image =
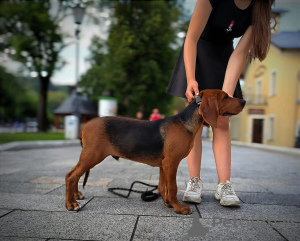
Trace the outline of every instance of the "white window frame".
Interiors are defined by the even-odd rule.
[[[275,124],[275,116],[274,114],[270,114],[269,116],[268,114],[268,141],[272,141],[274,140]]]
[[[277,74],[277,72],[278,74],[277,69],[273,69],[270,73],[270,77],[269,90],[269,97],[277,96],[276,95],[276,90],[278,81],[276,80],[278,79]]]
[[[252,96],[252,85],[250,84],[248,84],[246,90],[246,99],[245,99],[247,103],[248,101],[250,105],[252,101],[251,94]]]
[[[262,94],[262,78],[258,78],[259,79],[256,79],[255,94],[255,104],[261,104],[261,100],[260,98]],[[260,89],[258,88],[259,84],[260,82]]]

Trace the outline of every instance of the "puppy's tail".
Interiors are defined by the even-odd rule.
[[[88,179],[89,174],[90,170],[88,170],[85,174],[85,175],[83,183],[83,188],[84,188]]]

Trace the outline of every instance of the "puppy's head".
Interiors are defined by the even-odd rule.
[[[205,122],[213,127],[217,127],[217,122],[218,116],[229,116],[236,115],[241,112],[245,105],[246,101],[236,98],[231,97],[225,92],[221,90],[202,90],[199,95],[202,99],[198,109],[199,113],[203,118]]]

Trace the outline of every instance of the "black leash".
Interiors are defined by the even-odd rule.
[[[138,181],[134,181],[129,189],[125,188],[108,188],[108,191],[112,192],[113,194],[126,198],[128,198],[131,192],[142,193],[141,198],[144,201],[148,202],[153,201],[159,197],[160,196],[156,193],[153,193],[154,190],[158,189],[158,185],[153,185]],[[140,191],[132,189],[134,185],[134,184],[138,183],[151,187],[153,187],[153,189],[145,191]],[[114,191],[116,190],[124,190],[128,191],[128,194],[126,195],[121,194],[117,192]]]

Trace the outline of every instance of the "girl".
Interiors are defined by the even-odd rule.
[[[271,35],[270,23],[271,9],[274,0],[198,0],[195,7],[190,23],[184,44],[177,61],[171,77],[167,92],[172,95],[185,98],[190,102],[194,99],[194,94],[198,94],[202,89],[222,89],[230,95],[242,99],[242,91],[238,80],[248,53],[250,52],[250,59],[257,58],[261,61],[265,58],[269,48]],[[240,206],[240,200],[236,195],[230,182],[231,160],[231,144],[229,128],[229,117],[218,116],[217,128],[212,128],[213,132],[213,148],[219,180],[216,187],[215,198],[220,201],[220,204],[226,206]],[[188,156],[188,162],[190,179],[182,201],[201,203],[201,194],[203,185],[200,176],[200,172],[202,149],[202,126],[199,130],[195,138],[193,148]],[[236,48],[233,50],[233,39],[242,36]]]

